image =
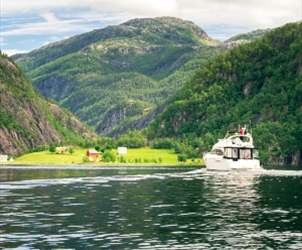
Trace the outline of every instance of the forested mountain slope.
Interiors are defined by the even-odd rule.
[[[205,150],[220,137],[224,136],[228,129],[236,128],[238,124],[249,124],[252,120],[254,137],[261,153],[262,160],[274,163],[288,163],[301,164],[302,154],[302,29],[302,23],[293,23],[274,30],[266,34],[261,38],[253,42],[239,46],[219,56],[200,69],[193,79],[187,83],[174,99],[170,103],[167,109],[152,125],[150,129],[150,136],[163,137],[190,138],[188,140],[200,137],[199,144]]]
[[[228,42],[245,41],[255,41],[257,39],[261,38],[267,33],[271,31],[271,29],[259,29],[249,32],[236,35],[230,38],[225,41],[226,43]]]
[[[112,26],[80,35],[55,43],[46,46],[27,54],[14,56],[14,58],[32,80],[37,89],[46,97],[54,99],[77,115],[83,120],[95,127],[99,133],[115,135],[122,133],[130,128],[144,126],[149,122],[148,116],[154,116],[159,105],[166,101],[168,97],[173,96],[183,83],[192,77],[193,72],[209,59],[221,52],[224,48],[215,46],[219,43],[212,39],[201,29],[191,22],[169,17],[150,19],[134,19],[120,25]]]
[[[30,81],[28,81],[15,63],[0,52],[0,153],[12,155],[17,155],[34,149],[38,147],[56,144],[65,143],[79,144],[87,139],[94,139],[96,135],[84,126],[81,122],[68,112],[62,109],[55,104],[47,102],[33,87]]]

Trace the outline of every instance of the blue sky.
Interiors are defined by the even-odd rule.
[[[0,0],[1,5],[0,42],[0,49],[9,54],[30,51],[52,42],[58,41],[67,37],[110,25],[118,24],[132,18],[164,16],[173,16],[193,21],[207,32],[212,37],[218,39],[223,40],[237,34],[261,28],[271,28],[283,25],[288,22],[293,22],[301,20],[302,14],[302,0],[284,0],[280,1],[272,0],[125,0],[121,1],[111,0],[61,0],[57,1],[53,0]]]

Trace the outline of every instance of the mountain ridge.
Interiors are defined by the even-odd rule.
[[[185,82],[189,75],[209,58],[218,54],[221,49],[216,47],[217,41],[211,38],[199,27],[192,22],[170,17],[135,19],[121,24],[85,33],[41,48],[25,55],[17,55],[13,57],[33,81],[38,90],[45,96],[58,101],[60,105],[70,110],[90,125],[96,128],[100,134],[115,135],[122,131],[141,123],[150,112],[154,112],[167,96],[172,96],[179,87]]]

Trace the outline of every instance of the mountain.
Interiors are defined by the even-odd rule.
[[[99,29],[58,42],[50,44],[27,54],[17,55],[13,57],[32,80],[34,85],[44,96],[55,100],[62,106],[68,109],[90,125],[94,127],[99,134],[114,135],[120,134],[131,128],[140,128],[148,124],[161,108],[158,108],[184,84],[193,74],[195,70],[225,49],[215,46],[220,43],[212,39],[201,29],[192,22],[170,17],[135,19],[119,25]]]
[[[257,39],[261,38],[267,33],[273,30],[269,29],[258,29],[250,32],[249,32],[236,35],[232,37],[225,41],[226,42],[246,41],[248,42],[255,41]]]
[[[221,46],[227,49],[231,49],[240,45],[252,42],[263,37],[265,34],[273,30],[269,29],[259,29],[250,32],[239,34],[232,37],[223,42],[220,46]]]
[[[25,152],[30,151],[36,148],[54,144],[67,143],[78,144],[83,142],[87,139],[94,139],[96,135],[88,129],[76,118],[67,111],[63,110],[57,105],[46,101],[33,87],[31,83],[23,74],[17,65],[11,59],[0,53],[0,144],[0,153],[12,155],[18,155]]]
[[[186,84],[170,102],[166,110],[151,126],[149,130],[150,137],[163,137],[186,138],[192,141],[199,137],[199,144],[204,150],[208,149],[217,139],[222,137],[228,130],[236,128],[238,124],[248,124],[252,122],[253,132],[257,146],[260,150],[262,161],[277,164],[302,164],[302,48],[302,23],[293,23],[267,33],[261,38],[249,43],[238,46],[212,60],[197,72],[193,79]]]

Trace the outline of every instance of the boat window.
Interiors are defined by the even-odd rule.
[[[227,158],[238,159],[238,148],[225,148],[224,151],[224,157]]]
[[[225,148],[224,151],[224,156],[228,158],[232,158],[232,153],[231,148]]]
[[[252,159],[252,149],[240,149],[240,159]]]
[[[232,148],[232,158],[238,158],[238,149],[236,148]]]
[[[220,149],[213,149],[215,150],[211,151],[212,154],[219,155],[223,155],[223,151]]]
[[[246,136],[240,136],[241,141],[246,142],[250,142],[250,138]]]

